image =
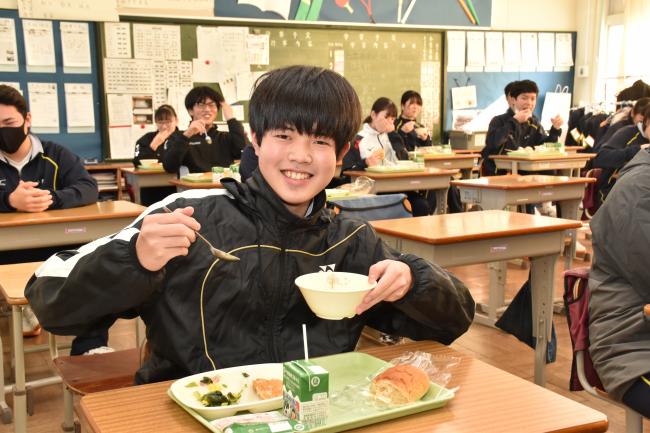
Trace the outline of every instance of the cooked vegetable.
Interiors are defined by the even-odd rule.
[[[232,405],[233,404],[237,404],[241,396],[241,392],[233,394],[234,393],[229,392],[225,395],[220,391],[215,391],[202,395],[199,400],[202,404],[207,407],[224,406]]]

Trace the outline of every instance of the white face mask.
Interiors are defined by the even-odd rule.
[[[641,134],[644,138],[648,138],[645,133],[643,122],[639,122],[638,121],[637,126]]]

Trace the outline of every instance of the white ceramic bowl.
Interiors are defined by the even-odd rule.
[[[159,164],[159,161],[156,159],[141,159],[140,161],[142,165],[148,166],[157,165]]]
[[[253,381],[258,378],[282,380],[283,368],[281,363],[271,363],[234,367],[197,374],[177,380],[171,385],[170,390],[179,403],[195,411],[208,420],[232,416],[241,411],[249,411],[253,413],[268,411],[281,408],[282,404],[282,396],[261,400],[255,393],[252,387]],[[242,396],[237,404],[225,406],[209,407],[203,406],[193,393],[197,391],[201,394],[206,394],[208,390],[196,386],[186,387],[191,383],[196,384],[204,377],[214,378],[218,375],[220,384],[226,384],[225,391],[237,392],[242,390]]]
[[[319,317],[330,320],[337,320],[354,317],[356,313],[356,308],[361,302],[367,293],[376,286],[376,282],[371,284],[368,281],[368,276],[359,274],[343,272],[317,272],[299,276],[295,281],[311,310]],[[335,281],[332,287],[332,277]]]

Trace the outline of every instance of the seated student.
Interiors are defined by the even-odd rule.
[[[192,88],[185,98],[185,106],[193,120],[184,132],[176,131],[169,136],[166,148],[162,158],[163,166],[167,172],[183,175],[196,172],[210,172],[213,166],[227,167],[240,158],[246,141],[243,126],[234,116],[233,111],[221,95],[211,88],[206,86]],[[221,106],[224,119],[227,121],[229,132],[219,132],[214,124],[218,112]]]
[[[385,161],[389,163],[395,163],[399,160],[408,159],[408,154],[403,143],[398,135],[393,135],[393,141],[389,135],[395,129],[394,122],[397,115],[397,108],[391,100],[385,97],[380,97],[373,104],[370,115],[364,121],[362,129],[357,135],[353,145],[344,158],[342,171],[349,170],[363,170],[368,167],[380,165]],[[435,209],[435,195],[426,191],[405,191],[411,206],[413,216],[423,216],[431,214]]]
[[[31,122],[31,114],[27,110],[25,99],[15,88],[0,84],[0,212],[20,211],[25,212],[39,212],[47,210],[77,207],[96,202],[98,197],[98,190],[96,182],[83,167],[80,158],[62,146],[50,141],[42,141],[37,137],[29,133]]]
[[[24,98],[15,88],[5,85],[0,85],[0,212],[40,212],[48,210],[78,207],[96,202],[98,197],[98,190],[96,182],[85,169],[79,157],[62,146],[50,141],[43,141],[29,132],[32,118]],[[0,253],[0,264],[7,264],[43,260],[59,249],[45,248],[30,250],[18,250]],[[40,334],[41,327],[29,308],[25,308],[23,319],[23,331],[25,336],[34,336]],[[74,340],[83,341],[83,337]]]
[[[225,189],[197,190],[176,194],[153,206],[123,232],[91,243],[72,253],[51,257],[27,286],[26,295],[44,327],[62,334],[79,332],[113,314],[128,316],[139,314],[145,321],[151,354],[137,374],[137,383],[172,379],[217,368],[303,358],[301,324],[307,324],[310,355],[315,357],[354,350],[364,325],[419,340],[429,339],[448,344],[468,329],[474,314],[474,302],[467,288],[448,271],[410,254],[401,254],[387,246],[365,222],[335,215],[325,206],[325,187],[334,175],[337,158],[342,157],[360,122],[360,105],[357,95],[345,78],[330,70],[308,66],[293,66],[269,71],[258,83],[250,101],[250,122],[259,168],[246,183],[223,181]],[[320,319],[310,310],[293,281],[299,275],[318,271],[325,264],[339,271],[363,273],[379,284],[360,302],[355,318],[337,321]],[[203,242],[194,243],[197,229],[216,246],[240,257],[240,262],[216,262]],[[172,214],[163,212],[162,205],[174,210]]]
[[[156,159],[162,163],[162,155],[166,147],[169,136],[173,133],[178,131],[177,125],[178,121],[176,113],[173,107],[167,104],[163,104],[157,108],[154,114],[154,118],[157,130],[149,132],[145,134],[137,140],[135,148],[133,163],[136,168],[142,165],[140,160],[151,159]],[[168,195],[175,192],[176,188],[172,186],[165,186],[161,187],[151,187],[143,188],[141,192],[141,203],[146,206],[161,200]]]
[[[401,98],[401,111],[400,115],[395,121],[395,132],[390,134],[398,134],[401,138],[405,146],[407,151],[413,151],[416,147],[432,145],[430,134],[426,128],[416,120],[422,109],[422,100],[421,96],[418,92],[411,90],[404,92]]]
[[[498,174],[495,164],[488,156],[504,154],[509,149],[515,150],[519,147],[534,147],[546,142],[557,142],[561,134],[561,128],[563,121],[559,115],[552,119],[552,127],[547,135],[536,116],[533,115],[539,91],[535,82],[527,80],[513,82],[509,90],[513,105],[504,114],[494,117],[490,122],[486,139],[486,144],[481,153],[483,160],[482,173],[487,176]]]
[[[604,135],[594,144],[593,152],[598,153],[611,137],[622,128],[627,126],[636,125],[643,120],[644,116],[643,114],[647,106],[650,106],[650,98],[646,97],[644,98],[640,98],[630,110],[628,107],[629,113],[616,121],[613,119],[611,124],[608,127]]]
[[[629,161],[633,158],[640,149],[644,149],[650,146],[650,106],[647,106],[643,114],[643,120],[637,124],[628,126],[622,128],[609,139],[599,151],[593,163],[594,167],[604,169],[596,186],[599,193],[599,198],[604,201],[614,185],[620,169]]]
[[[650,227],[647,223],[650,218],[650,189],[650,154],[647,149],[638,152],[630,162],[621,170],[619,179],[607,199],[590,222],[593,238],[594,259],[590,273],[589,284],[591,295],[589,302],[590,323],[589,327],[590,353],[596,371],[608,394],[650,419],[650,320],[644,317],[643,307],[650,302],[650,257],[647,252]]]

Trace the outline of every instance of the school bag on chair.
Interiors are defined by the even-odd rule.
[[[412,216],[408,207],[405,194],[398,193],[346,199],[330,200],[330,204],[338,214],[367,221],[386,219],[392,219],[410,217]]]

